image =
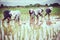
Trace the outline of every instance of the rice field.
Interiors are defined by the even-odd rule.
[[[59,37],[57,35],[59,35],[60,33],[58,34],[59,31],[60,31],[60,19],[55,19],[57,18],[60,17],[59,14],[60,13],[59,9],[60,10],[60,8],[54,8],[53,11],[51,12],[51,17],[50,18],[52,19],[50,20],[53,23],[51,25],[48,25],[46,23],[47,22],[47,16],[46,16],[46,20],[45,19],[43,19],[43,23],[41,24],[41,22],[39,21],[39,24],[37,25],[35,24],[30,25],[30,17],[28,11],[30,8],[2,8],[2,9],[0,9],[1,10],[0,13],[1,15],[0,15],[0,24],[1,24],[1,27],[0,27],[0,40],[59,40]],[[9,9],[9,10],[17,10],[17,9],[21,11],[21,17],[20,18],[21,19],[21,25],[19,25],[13,21],[10,22],[10,26],[8,27],[6,21],[4,21],[5,23],[4,23],[5,27],[2,26],[2,23],[1,23],[2,21],[1,20],[3,18],[3,15],[2,14],[4,10]],[[45,14],[45,11],[43,12],[43,15]],[[33,9],[36,9],[36,8],[32,7]],[[46,7],[43,7],[45,9]],[[4,38],[4,35],[5,35],[5,38]],[[39,19],[40,20],[41,18]],[[58,15],[57,14],[58,14]],[[49,21],[48,21],[49,22]],[[40,24],[41,24],[41,25]]]

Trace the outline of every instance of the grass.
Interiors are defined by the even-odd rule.
[[[60,8],[56,7],[54,7],[52,13],[52,15],[56,15],[60,16]]]
[[[4,16],[2,15],[4,10],[20,10],[21,14],[23,15],[22,18],[23,19],[24,19],[23,16],[26,17],[30,16],[29,15],[29,9],[32,9],[30,8],[19,8],[15,7],[17,8],[1,8],[0,11],[0,18],[2,18]],[[56,7],[54,7],[52,13],[51,11],[51,15],[60,15],[60,8]],[[31,7],[34,9],[38,8],[39,7],[34,8],[36,7]],[[44,7],[43,7],[44,9],[46,8]],[[45,13],[44,11],[43,13]]]

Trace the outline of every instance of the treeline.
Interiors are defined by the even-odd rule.
[[[59,3],[55,3],[48,5],[49,4],[42,5],[38,3],[34,4],[35,5],[32,4],[24,6],[16,5],[18,6],[7,6],[3,4],[0,5],[0,8],[7,7],[7,8],[10,7],[14,7],[12,8],[17,7],[42,7],[51,6],[56,7],[60,7],[60,4]]]

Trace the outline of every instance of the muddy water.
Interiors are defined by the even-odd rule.
[[[10,30],[14,32],[10,32],[9,31],[10,35],[5,35],[5,40],[54,40],[59,39],[60,36],[55,36],[59,34],[58,33],[60,29],[60,21],[56,21],[55,18],[51,17],[51,20],[52,24],[51,25],[47,25],[46,22],[46,20],[44,20],[42,25],[30,25],[29,20],[24,20],[26,21],[21,22],[21,25],[19,27],[18,24],[14,23],[14,21],[12,21],[10,22],[11,26],[10,26],[12,30]],[[4,40],[4,32],[2,24],[1,25],[1,30],[0,31],[3,33],[0,33],[0,39]],[[6,22],[5,25],[7,25]],[[6,31],[8,31],[7,29]],[[52,18],[53,18],[53,19],[52,20]],[[1,22],[1,21],[0,20],[0,22]],[[7,27],[6,26],[6,28],[7,28]],[[8,29],[9,29],[9,28],[8,27]]]

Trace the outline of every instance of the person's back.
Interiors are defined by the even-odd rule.
[[[46,10],[46,13],[51,13],[51,11],[48,7]]]
[[[44,9],[39,8],[37,9],[35,9],[35,15],[39,15],[42,14],[43,10]]]
[[[9,10],[5,10],[3,14],[5,18],[6,17],[7,17],[11,16],[9,14],[10,11]]]
[[[42,11],[42,9],[38,9],[38,13],[41,13]]]
[[[19,14],[21,14],[19,10],[11,10],[9,14],[12,14],[12,18],[10,19],[14,19],[15,17],[16,15],[17,17],[21,15]]]
[[[10,10],[5,10],[3,13],[4,18],[3,18],[2,22],[3,21],[7,19],[9,20],[11,18],[11,14],[9,14]]]

